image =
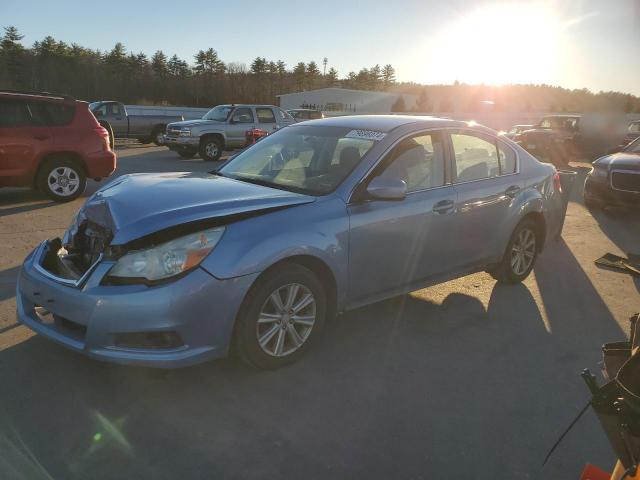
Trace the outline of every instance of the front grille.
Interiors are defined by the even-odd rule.
[[[54,329],[68,337],[70,337],[80,342],[84,342],[86,336],[87,330],[86,326],[72,321],[68,319],[52,313],[45,308],[37,305],[34,308],[38,322],[44,325]]]
[[[176,137],[180,136],[181,129],[172,128],[168,128],[166,134],[171,137]]]
[[[612,187],[617,190],[640,193],[640,172],[631,172],[613,171],[611,181]]]

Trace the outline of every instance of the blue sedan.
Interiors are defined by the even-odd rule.
[[[179,173],[135,174],[120,177],[93,194],[76,215],[64,238],[45,241],[26,258],[17,285],[17,316],[24,325],[65,346],[99,360],[167,368],[188,365],[224,356],[232,349],[257,368],[274,368],[300,358],[314,342],[327,319],[335,314],[475,272],[487,271],[500,282],[515,283],[527,278],[547,240],[560,234],[565,211],[558,174],[553,166],[539,162],[516,144],[484,127],[452,120],[409,116],[354,116],[309,121],[284,128],[246,149],[211,174]]]

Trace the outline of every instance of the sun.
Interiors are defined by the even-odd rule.
[[[421,63],[423,71],[418,75],[428,83],[434,83],[434,70],[441,70],[443,75],[454,78],[461,82],[476,84],[480,83],[496,85],[514,83],[546,83],[555,68],[561,46],[562,23],[549,3],[542,4],[528,3],[497,3],[480,6],[464,14],[443,27],[441,31],[430,37],[421,53],[428,62]]]

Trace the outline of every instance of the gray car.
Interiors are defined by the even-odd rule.
[[[198,152],[203,160],[214,161],[218,160],[224,150],[232,150],[246,146],[247,140],[247,132],[256,129],[262,130],[269,134],[296,121],[286,111],[271,105],[220,105],[213,108],[201,119],[171,123],[166,127],[165,144],[184,158],[191,158]]]
[[[277,367],[299,358],[317,338],[326,319],[331,315],[479,271],[487,271],[501,282],[518,283],[528,276],[545,244],[560,233],[565,210],[558,173],[553,166],[541,163],[516,144],[489,129],[457,121],[415,116],[352,116],[309,121],[284,128],[248,147],[212,174],[180,173],[138,174],[122,176],[89,197],[63,238],[45,241],[27,257],[19,276],[16,300],[19,320],[40,334],[93,358],[122,363],[164,367],[178,367],[224,356],[233,347],[251,364],[264,368]]]

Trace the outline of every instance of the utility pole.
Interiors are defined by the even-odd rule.
[[[329,58],[325,57],[323,59],[323,76],[327,75],[326,74],[326,68],[328,63],[328,59]]]

